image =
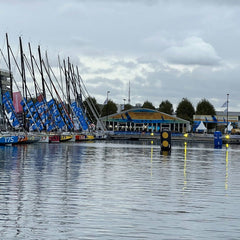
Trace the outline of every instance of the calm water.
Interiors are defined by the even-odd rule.
[[[11,147],[0,147],[0,239],[104,239],[240,239],[240,216],[239,212],[240,200],[240,146],[231,146],[227,149],[214,149],[210,146],[202,144],[196,145],[174,145],[170,156],[161,155],[157,144],[147,144],[143,142],[122,143],[118,142],[69,143],[58,144],[36,144]]]

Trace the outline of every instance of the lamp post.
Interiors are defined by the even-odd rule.
[[[124,100],[123,109],[124,111],[125,109],[125,103],[126,99],[124,97],[123,102]]]
[[[107,91],[107,104],[106,109],[107,107],[106,111],[107,109],[107,115],[106,128],[108,129],[107,125],[108,121],[108,113],[109,115],[108,110],[109,110],[108,107],[108,98],[110,91]]]

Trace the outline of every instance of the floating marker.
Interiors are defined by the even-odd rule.
[[[171,132],[169,131],[162,131],[161,134],[161,151],[169,151],[167,152],[171,151]]]
[[[214,134],[214,148],[222,148],[222,133],[219,131],[215,131]]]

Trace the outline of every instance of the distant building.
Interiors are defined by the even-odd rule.
[[[195,115],[193,116],[194,124],[195,127],[196,126],[202,121],[208,130],[209,131],[214,132],[212,131],[223,129],[227,126],[227,124],[231,123],[231,125],[235,128],[239,128],[240,126],[240,112],[228,112],[228,114],[225,112],[221,111],[217,111],[216,114],[217,115]],[[194,131],[194,126],[193,128]]]
[[[179,132],[181,133],[190,131],[190,122],[180,118],[160,112],[156,110],[141,108],[135,108],[107,116],[100,118],[105,125],[108,130],[117,131],[129,131],[144,132],[142,131],[151,132],[159,132],[163,129],[167,129],[173,132]]]
[[[0,89],[1,89],[0,93],[2,94],[6,92],[6,91],[10,91],[10,76],[9,71],[4,70],[0,70]]]
[[[11,90],[10,83],[10,76],[9,71],[4,70],[0,70],[0,129],[3,129],[4,125],[5,125],[2,108],[2,94],[3,94],[7,91],[11,92],[9,91]]]

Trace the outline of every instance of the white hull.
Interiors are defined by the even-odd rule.
[[[42,143],[49,143],[49,136],[47,135],[42,135],[44,136],[40,136],[40,138],[39,142]]]

